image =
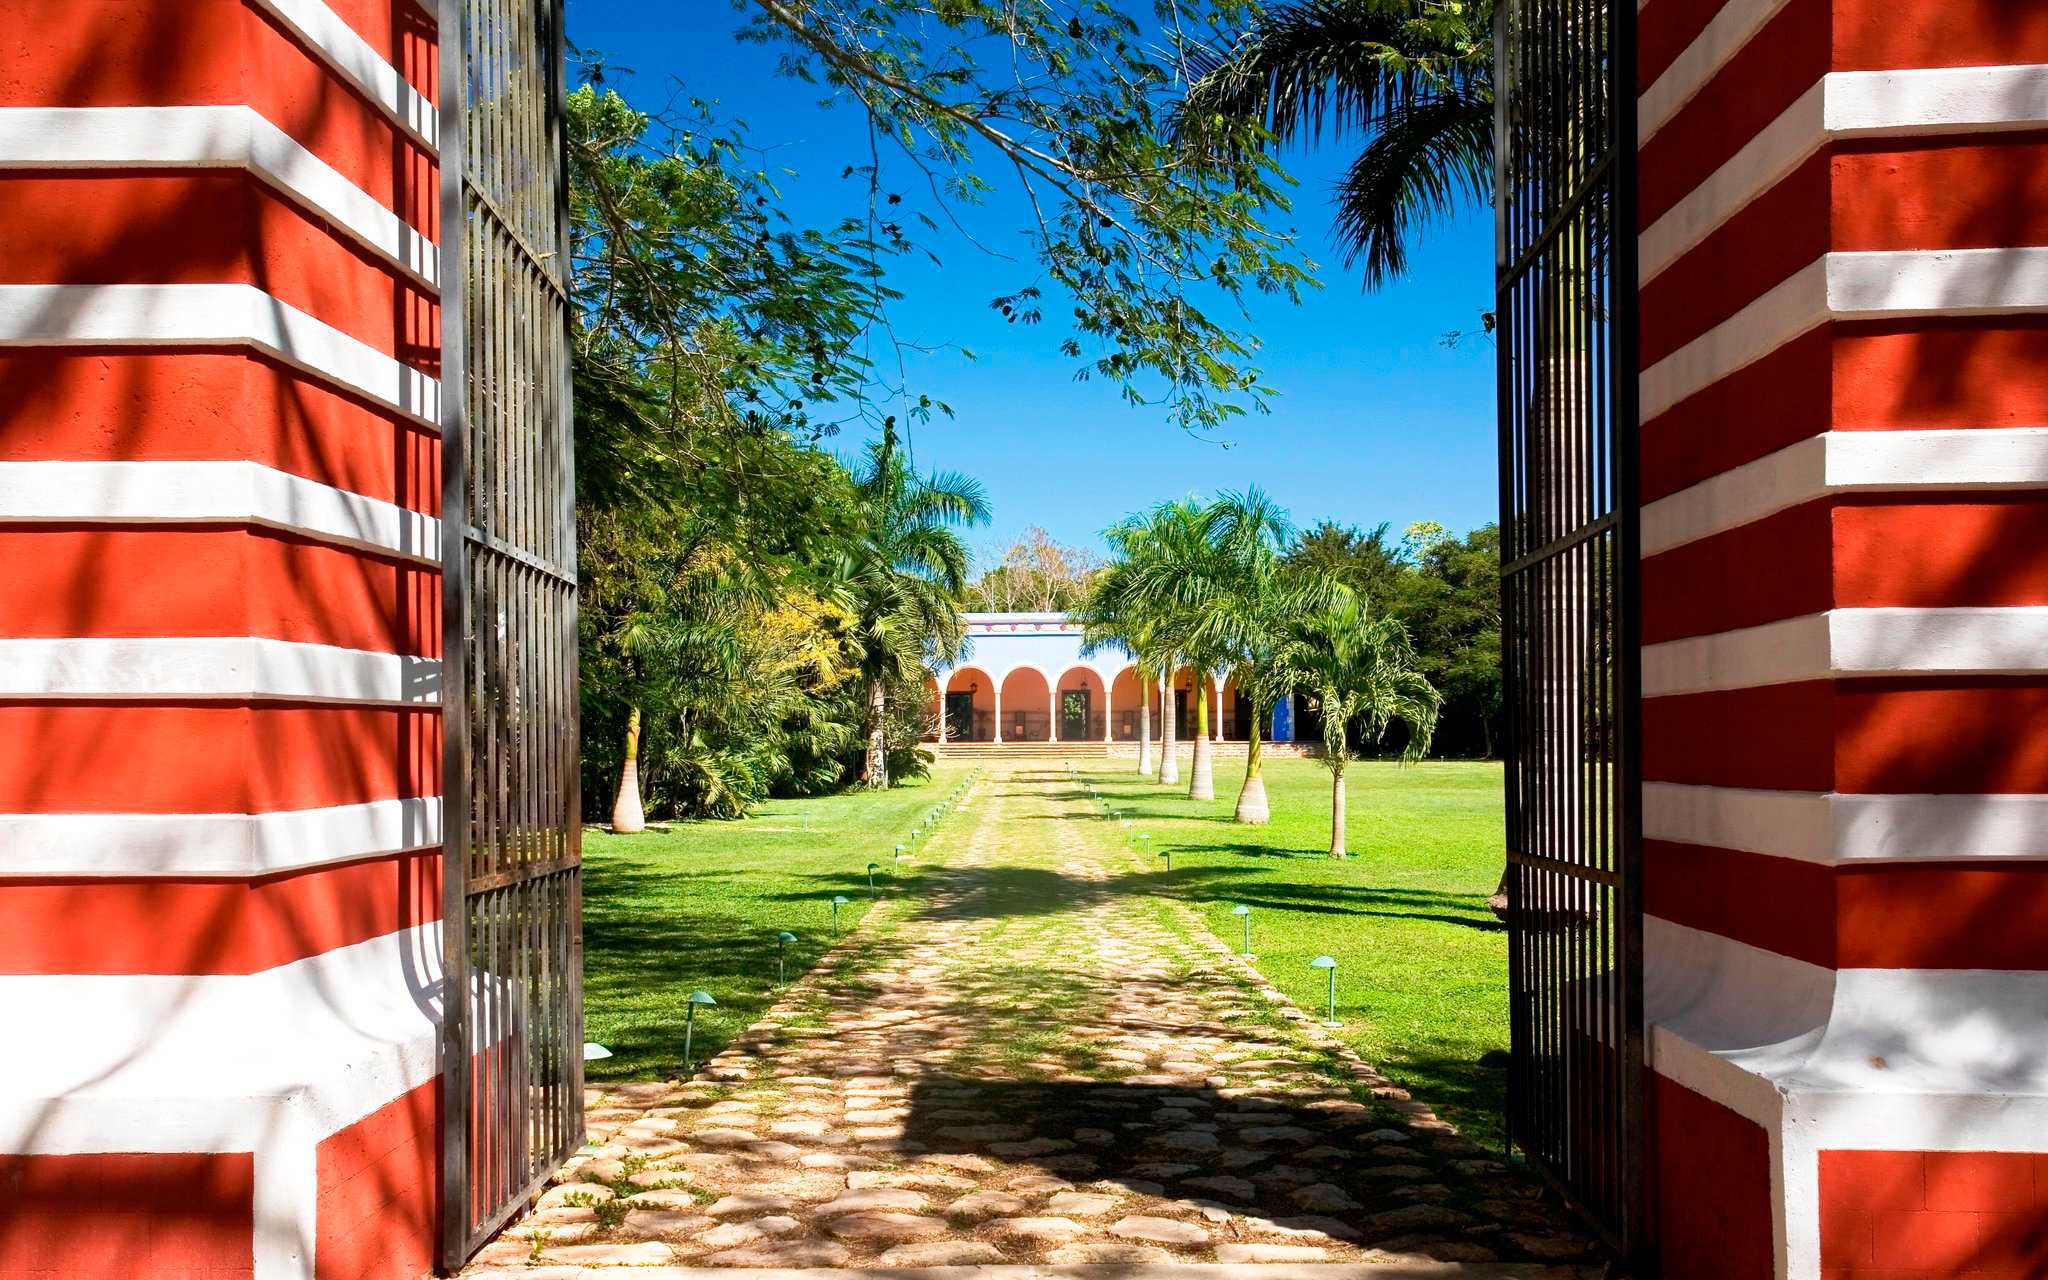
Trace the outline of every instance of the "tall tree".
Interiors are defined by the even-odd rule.
[[[1407,729],[1400,757],[1411,762],[1426,754],[1442,699],[1418,668],[1407,634],[1396,618],[1372,614],[1358,598],[1345,591],[1324,608],[1300,617],[1276,660],[1290,670],[1294,682],[1310,691],[1319,706],[1323,740],[1322,760],[1332,774],[1332,818],[1329,854],[1334,858],[1347,857],[1347,765],[1353,757],[1352,728],[1355,724],[1364,740],[1381,741],[1396,722]]]
[[[1293,0],[1262,8],[1236,39],[1203,54],[1176,121],[1184,146],[1205,157],[1238,159],[1243,146],[1320,142],[1326,130],[1334,141],[1362,140],[1362,146],[1334,192],[1337,238],[1346,266],[1361,266],[1366,287],[1375,288],[1406,272],[1411,244],[1417,233],[1491,197],[1494,111],[1492,0]]]
[[[1137,561],[1144,554],[1149,531],[1146,521],[1131,518],[1112,527],[1104,535],[1116,555],[1112,562],[1092,576],[1088,590],[1071,614],[1082,629],[1082,650],[1087,654],[1106,648],[1120,649],[1133,657],[1140,698],[1140,747],[1138,769],[1140,776],[1155,776],[1151,736],[1150,704],[1156,685],[1172,667],[1173,656],[1148,602],[1138,596],[1134,574]],[[1164,755],[1159,769],[1166,768]]]
[[[1086,595],[1091,577],[1101,568],[1101,558],[1087,548],[1067,546],[1056,541],[1042,528],[1033,526],[1001,553],[998,562],[976,580],[968,592],[968,603],[975,610],[1000,612],[1019,611],[1071,612],[1078,608]]]
[[[971,560],[958,529],[987,522],[991,510],[979,481],[951,472],[915,473],[899,448],[892,419],[854,475],[855,499],[860,516],[860,531],[844,555],[841,589],[854,620],[853,642],[867,699],[867,753],[861,776],[870,788],[889,785],[888,750],[889,690],[916,682],[934,660],[956,660],[966,638],[960,605]]]
[[[1219,588],[1203,606],[1200,626],[1212,637],[1253,707],[1247,739],[1246,771],[1234,814],[1238,822],[1261,825],[1270,819],[1270,808],[1262,775],[1262,723],[1277,699],[1291,695],[1293,677],[1282,659],[1294,621],[1328,607],[1339,588],[1334,577],[1319,570],[1290,564],[1283,554],[1295,533],[1285,513],[1256,486],[1243,492],[1223,494],[1207,511],[1212,537],[1221,552],[1222,578]]]

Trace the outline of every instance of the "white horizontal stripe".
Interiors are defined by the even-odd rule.
[[[2040,674],[2048,671],[2048,606],[2002,608],[1889,608],[1839,609],[1741,629],[1645,646],[1642,651],[1643,696],[1653,697],[1835,678],[1892,675]]]
[[[1641,552],[1649,557],[1831,494],[1876,491],[1955,491],[2027,489],[2048,486],[2048,427],[1888,431],[1837,431],[1814,436],[1645,505],[1641,514]]]
[[[284,1131],[308,1145],[341,1130],[435,1077],[441,998],[441,925],[434,921],[251,975],[164,976],[150,975],[0,976],[0,1019],[47,1033],[33,1051],[0,1055],[0,1153],[263,1152]]]
[[[1990,67],[1830,73],[1648,229],[1640,238],[1639,281],[1647,283],[1758,197],[1784,179],[1832,139],[2021,130],[2048,126],[2048,65]]]
[[[1821,324],[1837,320],[2023,313],[2048,309],[2048,246],[1985,249],[1842,252],[1825,254],[1724,321],[1645,371],[1641,380],[1641,415],[1646,422],[1706,387],[1760,359]]]
[[[51,462],[0,463],[0,523],[249,524],[434,565],[439,564],[441,531],[439,518],[310,480],[258,463],[245,461]]]
[[[252,286],[237,284],[109,284],[101,285],[0,285],[0,345],[250,346],[302,370],[398,410],[421,425],[439,430],[439,385],[435,379]]]
[[[302,41],[319,59],[354,85],[381,112],[430,152],[438,149],[436,108],[406,81],[402,74],[321,0],[253,0],[256,5],[267,12]]]
[[[1788,1280],[1820,1280],[1818,1154],[1824,1150],[2048,1152],[2048,974],[2036,971],[1825,969],[1648,915],[1643,921],[1649,1062],[1654,1071],[1760,1125],[1768,1139],[1776,1274]]]
[[[256,877],[378,856],[438,847],[441,843],[441,798],[418,797],[312,809],[246,814],[0,814],[1,877]]]
[[[285,700],[385,704],[425,705],[439,702],[440,662],[435,659],[253,637],[217,638],[81,638],[0,640],[0,698]]]
[[[1651,782],[1642,787],[1642,832],[1648,838],[1770,855],[1825,865],[1873,862],[1934,862],[2048,858],[2048,795],[1851,794],[1740,789]]]
[[[430,289],[438,286],[439,250],[430,240],[251,108],[243,105],[97,108],[0,108],[0,166],[66,170],[231,168],[251,172]]]
[[[1637,104],[1639,145],[1648,141],[1709,83],[1734,56],[1785,7],[1788,0],[1727,0],[1700,34],[1640,96]]]

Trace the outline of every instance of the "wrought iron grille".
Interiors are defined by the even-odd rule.
[[[1628,0],[1498,0],[1497,27],[1496,207],[1508,865],[1512,1053],[1508,1113],[1510,1137],[1625,1258],[1641,1263],[1648,1247],[1641,963],[1636,471],[1635,5]]]
[[[563,107],[563,18],[560,0],[442,0],[443,453],[445,726],[445,967],[448,980],[442,1049],[444,1092],[444,1264],[457,1267],[521,1205],[583,1137],[575,529],[566,276],[567,207]]]

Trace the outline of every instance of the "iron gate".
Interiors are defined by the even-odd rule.
[[[1640,787],[1636,492],[1635,5],[1629,0],[1500,0],[1496,15],[1496,197],[1508,868],[1512,1054],[1508,1114],[1510,1138],[1590,1220],[1624,1258],[1641,1264],[1647,1255],[1639,803]]]
[[[583,1140],[575,540],[566,263],[567,211],[563,107],[564,44],[561,0],[442,0],[440,5],[443,292],[443,454],[445,737],[444,1075],[443,1263],[453,1269],[473,1253]]]

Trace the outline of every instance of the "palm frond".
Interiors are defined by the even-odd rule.
[[[1334,188],[1335,234],[1347,268],[1363,262],[1365,286],[1372,289],[1407,272],[1409,244],[1419,229],[1446,221],[1469,203],[1483,201],[1491,191],[1493,106],[1475,97],[1453,95],[1423,100],[1391,114]]]

